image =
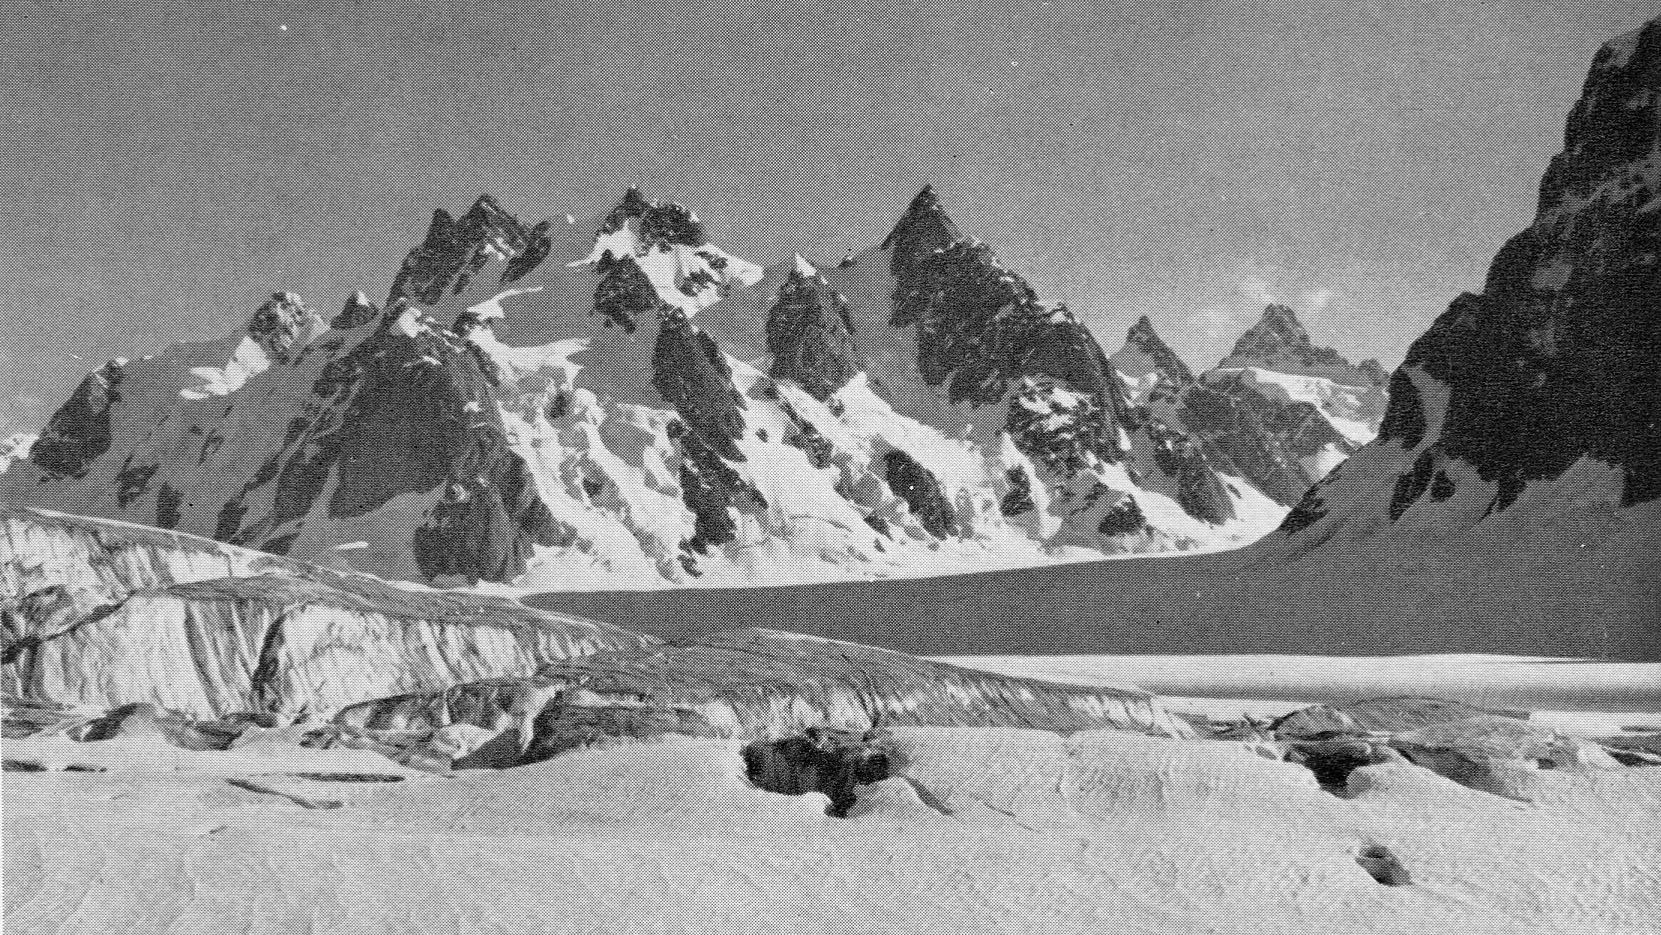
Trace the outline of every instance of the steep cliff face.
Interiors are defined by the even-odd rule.
[[[423,243],[410,252],[395,280],[388,298],[388,304],[403,298],[429,305],[439,304],[447,291],[458,293],[492,260],[503,261],[522,252],[532,241],[531,231],[489,195],[483,195],[458,219],[441,209],[436,210]]]
[[[1382,382],[1383,371],[1377,361],[1369,360],[1354,365],[1333,348],[1316,345],[1292,308],[1281,303],[1269,303],[1258,321],[1242,335],[1231,352],[1217,367],[1223,371],[1253,367],[1281,373],[1324,378],[1343,386],[1366,387]]]
[[[1620,471],[1623,507],[1661,498],[1661,373],[1661,318],[1652,302],[1660,279],[1661,221],[1655,213],[1661,178],[1656,152],[1661,80],[1661,30],[1654,23],[1600,51],[1567,126],[1565,150],[1554,158],[1542,181],[1535,223],[1504,246],[1493,262],[1482,294],[1461,296],[1410,350],[1404,366],[1425,411],[1421,420],[1402,412],[1391,437],[1417,452],[1429,450],[1473,466],[1482,481],[1497,484],[1493,509],[1504,510],[1529,483],[1555,477],[1582,459],[1591,458]]]
[[[68,401],[52,417],[32,447],[28,460],[50,478],[76,477],[83,476],[92,462],[107,452],[111,443],[110,410],[121,399],[119,387],[126,374],[126,360],[118,357],[83,379]]]
[[[201,538],[137,526],[28,510],[0,510],[0,654],[0,691],[32,701],[106,708],[142,701],[201,716],[249,713],[315,717],[382,695],[437,689],[482,678],[530,674],[538,665],[570,656],[648,644],[650,639],[618,628],[532,609],[504,599],[433,591],[401,590],[364,576],[347,575]]]
[[[1567,126],[1565,149],[1545,172],[1535,222],[1505,245],[1493,262],[1482,295],[1461,295],[1413,346],[1393,380],[1395,391],[1378,440],[1355,471],[1345,470],[1311,493],[1282,528],[1298,542],[1311,542],[1337,533],[1342,513],[1430,523],[1437,517],[1465,526],[1509,510],[1532,484],[1560,478],[1572,467],[1586,464],[1620,479],[1608,493],[1620,508],[1661,498],[1660,370],[1654,364],[1661,347],[1661,321],[1649,303],[1661,282],[1661,220],[1652,207],[1661,191],[1657,117],[1661,114],[1661,25],[1654,23],[1600,51]],[[1361,474],[1394,479],[1371,490],[1356,485]]]
[[[852,334],[852,323],[845,298],[832,289],[828,281],[810,264],[798,257],[766,318],[767,349],[774,359],[768,374],[776,379],[794,381],[816,399],[826,401],[865,368]]]
[[[1340,565],[1385,567],[1397,572],[1390,595],[1409,587],[1423,613],[1483,618],[1489,626],[1542,626],[1593,652],[1631,652],[1643,642],[1653,654],[1661,597],[1653,566],[1661,476],[1656,412],[1661,412],[1661,321],[1651,301],[1661,287],[1661,217],[1654,209],[1661,196],[1661,23],[1655,22],[1601,50],[1568,123],[1565,148],[1545,173],[1535,222],[1498,252],[1481,295],[1461,295],[1412,347],[1397,373],[1380,434],[1307,494],[1275,534],[1253,548],[1266,568],[1285,563],[1318,580]]]

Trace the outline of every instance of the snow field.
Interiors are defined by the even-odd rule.
[[[1091,732],[1067,738],[1027,731],[914,729],[897,732],[906,754],[905,777],[866,787],[850,819],[827,818],[823,796],[781,797],[744,781],[735,743],[685,739],[585,750],[526,768],[388,783],[323,782],[286,775],[258,753],[192,754],[161,760],[110,758],[104,773],[6,773],[6,914],[9,931],[33,933],[391,931],[546,932],[1200,932],[1644,932],[1660,888],[1661,836],[1650,819],[1661,802],[1661,770],[1552,778],[1543,803],[1527,805],[1473,791],[1410,767],[1371,767],[1358,774],[1353,800],[1321,792],[1302,768],[1258,758],[1241,745]],[[1412,873],[1412,886],[1380,886],[1354,859],[1367,846],[1386,846]],[[227,755],[279,796],[233,786],[201,764]],[[283,794],[338,801],[340,808],[302,808]],[[8,757],[33,752],[27,740],[7,743]]]

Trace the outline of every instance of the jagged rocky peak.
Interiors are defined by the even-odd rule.
[[[1188,367],[1171,349],[1157,333],[1148,316],[1144,315],[1127,331],[1125,345],[1112,359],[1119,372],[1133,379],[1152,374],[1159,374],[1176,387],[1185,387],[1194,383],[1194,375]]]
[[[91,463],[107,452],[111,444],[111,408],[121,400],[120,386],[126,375],[128,360],[117,357],[84,378],[68,401],[54,413],[40,437],[33,445],[28,460],[50,477],[81,477]]]
[[[1255,367],[1286,373],[1325,377],[1347,385],[1364,386],[1383,385],[1383,369],[1374,361],[1372,368],[1354,365],[1335,349],[1314,344],[1307,330],[1291,307],[1280,303],[1269,303],[1258,321],[1241,336],[1230,355],[1218,364],[1218,371]]]
[[[794,267],[779,291],[766,320],[767,346],[774,360],[769,374],[776,379],[792,379],[819,401],[825,401],[863,369],[860,353],[852,335],[854,329],[847,301],[813,266],[797,255]]]
[[[1654,210],[1661,182],[1661,19],[1604,47],[1594,61],[1580,99],[1567,120],[1565,147],[1544,174],[1536,220],[1501,249],[1490,268],[1482,295],[1461,295],[1412,347],[1397,374],[1386,437],[1431,459],[1452,457],[1474,465],[1481,480],[1499,484],[1492,509],[1508,508],[1528,483],[1557,476],[1585,457],[1614,466],[1622,475],[1621,503],[1630,505],[1661,498],[1661,369],[1661,318],[1655,314],[1654,298],[1661,290],[1661,214]],[[1427,409],[1446,399],[1443,419]],[[1411,482],[1406,489],[1423,493],[1428,486]],[[1428,437],[1429,426],[1440,424],[1440,435]]]
[[[321,324],[321,319],[306,306],[297,294],[290,292],[277,292],[260,306],[251,317],[247,329],[250,337],[257,342],[273,362],[288,362],[290,353],[296,344],[303,344],[308,330]]]
[[[436,210],[423,243],[410,252],[394,282],[387,302],[406,296],[427,305],[437,304],[448,287],[458,294],[491,257],[506,259],[519,255],[532,241],[532,232],[492,196],[483,193],[458,220],[442,209]]]
[[[696,248],[707,242],[701,220],[686,206],[673,202],[660,202],[647,199],[637,186],[631,186],[619,204],[608,213],[600,229],[600,235],[612,234],[627,228],[633,229],[643,246],[649,249],[676,244]]]
[[[380,317],[381,311],[369,298],[365,292],[358,290],[348,297],[341,311],[330,322],[330,327],[339,330],[350,330],[369,323]]]
[[[891,269],[896,276],[903,276],[930,254],[958,242],[962,238],[957,228],[944,211],[932,185],[926,185],[914,198],[901,218],[881,245],[882,249],[891,250]]]

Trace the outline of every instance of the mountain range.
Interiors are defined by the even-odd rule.
[[[1541,187],[1535,220],[1497,253],[1481,293],[1458,296],[1391,375],[1315,345],[1290,308],[1271,306],[1218,366],[1195,376],[1143,319],[1111,357],[1066,306],[1047,304],[986,245],[960,233],[930,189],[920,192],[883,240],[836,263],[751,264],[709,243],[692,211],[630,191],[604,218],[525,224],[488,197],[457,217],[438,211],[382,304],[357,294],[329,321],[282,292],[253,312],[247,331],[136,361],[113,361],[87,378],[0,482],[7,501],[170,528],[350,570],[433,584],[497,583],[541,591],[778,584],[1007,568],[1101,556],[1245,548],[1185,570],[1115,624],[1161,629],[1178,619],[1200,636],[1274,631],[1273,645],[1444,647],[1654,656],[1661,595],[1652,557],[1661,545],[1661,320],[1653,312],[1661,272],[1661,27],[1653,23],[1600,51]],[[1052,604],[1083,601],[1098,573],[1043,592]],[[1105,612],[1101,600],[1081,609],[1033,608],[1056,625]]]
[[[1133,553],[1208,550],[1242,545],[1267,533],[1311,485],[1377,431],[1385,397],[1383,369],[1315,345],[1290,308],[1273,304],[1218,367],[1195,377],[1143,318],[1112,357],[1067,306],[1047,304],[985,244],[963,235],[926,187],[879,244],[829,265],[796,258],[763,268],[710,244],[694,212],[631,190],[602,218],[524,223],[487,195],[459,216],[437,210],[423,242],[410,251],[383,304],[358,292],[328,321],[292,293],[277,293],[252,313],[245,332],[108,364],[87,377],[0,484],[14,502],[159,526],[346,569],[441,585],[492,582],[536,590],[770,584],[966,571]]]

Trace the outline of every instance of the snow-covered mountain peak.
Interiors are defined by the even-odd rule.
[[[31,459],[0,482],[24,502],[162,526],[395,578],[445,584],[497,581],[528,588],[652,587],[691,583],[756,584],[961,571],[1121,553],[1220,547],[1249,541],[1277,523],[1281,510],[1199,441],[1131,405],[1093,335],[1063,304],[1047,304],[985,244],[959,235],[931,189],[920,193],[882,246],[830,267],[797,256],[764,270],[710,244],[692,210],[631,191],[595,224],[525,224],[487,196],[456,218],[442,211],[404,263],[385,310],[354,294],[321,334],[301,340],[302,305],[287,296],[259,314],[259,334],[177,347],[157,359],[95,373],[59,412]]]
[[[1316,345],[1293,309],[1283,304],[1270,303],[1259,320],[1242,335],[1229,355],[1217,365],[1216,371],[1228,371],[1254,367],[1275,372],[1327,378],[1348,386],[1364,387],[1383,384],[1382,368],[1353,365],[1333,348]]]
[[[330,328],[338,330],[350,330],[361,326],[379,318],[382,310],[373,303],[365,292],[358,290],[348,297],[341,310],[330,322]]]

